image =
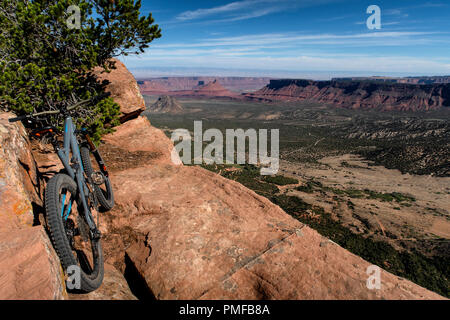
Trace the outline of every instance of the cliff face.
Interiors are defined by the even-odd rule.
[[[238,183],[197,167],[183,166],[173,151],[173,145],[163,132],[151,126],[146,118],[140,116],[119,126],[116,132],[106,136],[100,148],[109,167],[116,200],[116,208],[102,216],[100,225],[107,269],[104,282],[99,290],[86,296],[75,296],[70,298],[101,299],[134,299],[123,277],[128,280],[131,290],[140,298],[175,299],[438,299],[443,298],[411,282],[381,270],[381,290],[371,290],[366,287],[368,262],[340,247],[284,212],[281,208]],[[54,155],[35,149],[32,155],[24,137],[26,157],[4,155],[6,151],[10,153],[19,152],[14,144],[1,144],[3,152],[0,158],[17,178],[0,180],[0,198],[8,191],[27,184],[27,175],[19,174],[23,159],[30,158],[27,167],[36,169],[39,177],[51,177],[59,166]],[[46,292],[40,297],[45,299],[60,298],[61,287],[57,286],[59,275],[52,264],[41,264],[41,273],[46,274],[21,291],[0,291],[0,297],[29,299],[36,297],[35,292]],[[10,288],[18,280],[12,276],[5,279],[3,271],[7,269],[10,275],[31,273],[36,266],[29,260],[3,265],[3,257],[9,256],[0,249],[1,284],[7,282]],[[0,202],[0,214],[14,225],[21,224],[9,202]],[[0,236],[11,237],[13,242],[22,246],[30,241],[27,237],[17,238],[16,234],[6,228],[0,230]],[[29,204],[32,196],[20,191],[25,209],[26,221],[36,213]],[[5,136],[18,135],[23,129],[19,126],[10,126],[5,129]],[[45,249],[52,256],[52,249],[45,246],[45,242],[31,250],[36,254]],[[39,236],[31,239],[39,243]],[[5,188],[7,181],[13,181]],[[0,125],[7,123],[3,119]]]
[[[440,84],[426,85],[377,83],[365,81],[323,81],[301,80],[271,80],[270,84],[255,93],[251,93],[246,95],[249,99],[267,101],[294,101],[313,100],[334,105],[340,107],[359,109],[374,109],[408,111],[418,111],[433,110],[450,106],[450,84]]]
[[[0,113],[0,300],[11,299],[64,299],[66,295],[59,260],[43,227],[39,225],[42,201],[41,200],[41,182],[26,132],[22,124],[11,124],[6,120],[15,116],[11,113]]]

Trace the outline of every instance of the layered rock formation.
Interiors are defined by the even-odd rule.
[[[203,85],[216,80],[220,82],[226,89],[236,92],[245,92],[258,90],[268,84],[271,78],[257,77],[165,77],[161,78],[145,79],[138,81],[139,87],[144,94],[153,95],[163,94],[169,91],[193,90]]]
[[[270,84],[257,92],[245,95],[251,100],[268,101],[295,101],[312,100],[331,104],[338,107],[352,108],[409,111],[420,111],[433,110],[450,106],[450,84],[421,85],[377,83],[365,81],[323,81],[301,80],[271,80]]]
[[[338,81],[375,81],[379,82],[398,83],[422,84],[431,84],[446,83],[450,83],[450,76],[432,76],[428,77],[426,76],[420,77],[405,77],[401,78],[383,77],[357,77],[335,78],[331,80]]]
[[[181,104],[173,97],[168,96],[164,95],[164,96],[159,97],[157,101],[147,109],[149,112],[160,113],[179,113],[183,111],[183,108]]]
[[[188,90],[172,91],[167,93],[167,95],[176,96],[189,97],[212,98],[221,98],[242,99],[241,95],[230,91],[226,89],[216,80],[208,83],[200,86],[192,90]]]
[[[381,270],[381,290],[371,290],[366,287],[368,263],[328,240],[290,216],[274,204],[238,183],[197,167],[183,166],[174,154],[172,142],[159,130],[152,127],[147,119],[139,117],[121,125],[116,132],[105,137],[100,148],[109,167],[116,200],[115,209],[101,217],[102,240],[107,266],[104,283],[98,292],[88,295],[87,299],[134,299],[133,295],[125,288],[121,273],[125,276],[132,292],[139,298],[176,299],[438,299],[443,298],[411,282]],[[52,157],[35,150],[38,172],[54,167]],[[13,268],[1,267],[16,274],[27,274],[34,265],[32,261],[8,264]],[[9,203],[3,203],[1,214],[18,226],[22,223]],[[41,282],[35,285],[47,294],[41,298],[54,298],[60,296],[58,287],[45,291]],[[10,167],[20,168],[20,156],[2,156]],[[34,298],[35,294],[27,289],[24,294],[3,295],[9,298]],[[45,283],[58,283],[53,277],[60,276],[49,263],[49,277]],[[5,132],[12,137],[22,130],[18,127],[11,127]],[[7,153],[15,146],[2,144]],[[3,234],[15,239],[16,235],[5,230]],[[46,251],[38,247],[33,252],[42,252]],[[27,207],[26,214],[31,215],[32,210]],[[29,240],[22,239],[22,245]],[[5,281],[2,273],[0,281]]]

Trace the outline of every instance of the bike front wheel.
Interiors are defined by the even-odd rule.
[[[47,222],[52,242],[59,257],[62,265],[66,273],[73,272],[80,277],[73,279],[73,286],[72,291],[87,293],[96,290],[102,283],[104,274],[103,255],[100,239],[93,239],[88,225],[85,219],[82,205],[78,195],[77,184],[71,177],[65,174],[57,174],[49,180],[45,192],[45,204],[47,216]]]

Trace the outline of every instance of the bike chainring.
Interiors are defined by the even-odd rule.
[[[96,171],[91,174],[91,180],[94,185],[101,185],[105,183],[105,178],[102,172],[100,171]]]

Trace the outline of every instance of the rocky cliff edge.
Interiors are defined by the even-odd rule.
[[[88,295],[66,295],[60,265],[45,232],[45,222],[40,219],[42,192],[45,182],[58,168],[56,157],[41,147],[32,147],[22,125],[6,123],[11,114],[0,114],[0,299],[164,299],[441,299],[442,297],[402,278],[381,270],[381,290],[371,290],[366,287],[368,262],[349,252],[293,218],[277,206],[238,183],[197,167],[185,166],[171,161],[172,143],[161,131],[153,127],[147,119],[140,116],[119,126],[116,132],[105,137],[100,148],[110,168],[116,201],[116,207],[101,218],[106,265],[105,279],[101,289]],[[132,79],[115,78],[113,73],[107,76],[115,88],[123,88],[123,84],[136,85]],[[142,96],[133,96],[129,102],[125,98],[120,105],[141,103]]]

